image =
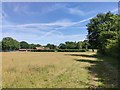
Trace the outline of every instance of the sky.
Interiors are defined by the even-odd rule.
[[[86,24],[89,23],[89,20],[94,17],[99,13],[105,13],[109,11],[110,11],[113,13],[117,13],[118,11],[118,3],[116,2],[71,2],[55,2],[57,3],[53,2],[2,2],[2,9],[0,12],[2,12],[2,36],[0,39],[2,40],[3,37],[11,37],[19,41],[26,41],[29,43],[34,43],[44,45],[48,43],[54,44],[57,45],[64,42],[69,41],[82,41],[86,39],[87,33],[87,29]]]

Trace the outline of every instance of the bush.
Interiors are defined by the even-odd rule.
[[[86,50],[84,49],[59,49],[56,51],[61,52],[86,52]]]
[[[33,50],[30,52],[86,52],[86,50],[84,49],[56,49],[58,50],[54,49],[49,49],[51,50]]]
[[[57,50],[53,49],[49,49],[51,50],[33,50],[30,52],[55,52]]]

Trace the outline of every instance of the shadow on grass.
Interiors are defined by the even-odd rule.
[[[96,61],[84,59],[75,59],[76,61],[83,62],[93,63],[94,64],[99,62],[101,61]]]
[[[64,54],[66,55],[75,56],[79,56],[91,58],[96,58],[98,56],[95,54],[91,55],[81,54]]]
[[[100,56],[96,54],[96,56],[94,53],[94,55],[78,54],[68,54],[66,55],[75,56],[80,56],[89,58],[90,57],[91,59],[90,60],[88,59],[81,59],[83,58],[79,59],[75,59],[75,61],[79,62],[83,62],[87,63],[86,62],[91,64],[92,65],[88,66],[84,68],[87,69],[89,71],[90,75],[91,75],[96,78],[99,78],[97,79],[92,79],[91,81],[93,82],[97,82],[97,85],[96,85],[93,83],[91,86],[91,88],[118,88],[118,76],[117,69],[114,67],[115,66],[109,63],[112,61],[114,62],[114,59],[112,59],[109,57],[105,58],[107,57]],[[96,60],[92,59],[93,58],[96,58]]]

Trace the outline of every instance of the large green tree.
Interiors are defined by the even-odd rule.
[[[0,51],[2,51],[2,42],[0,40]]]
[[[2,39],[2,50],[5,51],[10,51],[19,49],[19,42],[16,40],[10,37],[6,37]]]
[[[112,14],[111,12],[109,12],[105,14],[99,14],[94,18],[89,21],[91,22],[87,24],[88,30],[88,36],[89,42],[92,48],[96,48],[98,49],[100,53],[105,54],[109,53],[111,51],[109,50],[114,50],[114,48],[117,42],[119,27],[118,21],[119,17],[120,16],[116,14]]]
[[[58,49],[66,49],[66,45],[64,43],[60,43],[58,47],[60,48]]]
[[[84,40],[86,41],[74,42],[70,41],[72,42],[67,41],[67,42],[59,44],[59,48],[62,49],[86,49],[86,45],[88,45],[88,41]]]
[[[57,47],[57,46],[53,44],[49,44],[49,43],[45,46],[48,47],[50,49],[56,49]]]
[[[39,44],[29,44],[29,48],[31,49],[35,49],[37,47],[41,47],[41,45]]]
[[[76,42],[71,42],[67,41],[68,42],[65,42],[67,50],[68,49],[75,49],[77,44]]]
[[[23,49],[29,49],[29,44],[27,42],[23,41],[21,41],[20,44],[20,48]]]

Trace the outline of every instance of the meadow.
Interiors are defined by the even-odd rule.
[[[112,88],[117,87],[117,71],[114,67],[109,64],[110,60],[108,60],[104,61],[104,60],[97,57],[96,52],[2,52],[2,74],[3,84],[3,88],[92,88],[101,87]]]

